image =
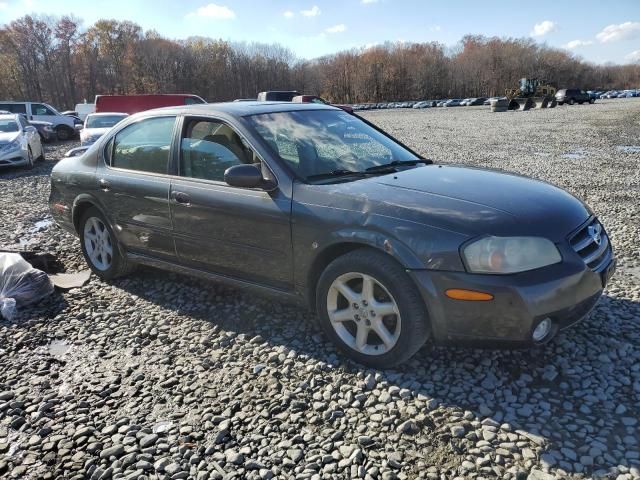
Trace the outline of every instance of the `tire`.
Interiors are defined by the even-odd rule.
[[[72,138],[74,132],[68,127],[63,125],[59,125],[61,126],[56,127],[56,134],[59,141],[64,141],[68,140]]]
[[[595,99],[590,99],[589,102],[590,104],[594,104],[595,103]]]
[[[316,288],[316,306],[320,325],[325,333],[344,354],[359,363],[376,368],[388,368],[406,361],[420,349],[429,337],[430,327],[426,307],[416,287],[404,270],[393,258],[377,250],[366,248],[356,250],[339,257],[329,264],[321,275]],[[362,295],[365,280],[370,286],[371,295]],[[383,341],[378,331],[385,334],[387,342]],[[346,292],[350,300],[340,292]]]
[[[83,213],[79,223],[79,232],[82,252],[88,265],[97,276],[105,280],[110,280],[130,273],[134,268],[121,253],[117,240],[111,228],[102,213],[96,207],[92,207]]]
[[[575,100],[572,98],[571,98],[568,103],[571,105],[574,105],[575,104]]]
[[[32,151],[30,145],[28,148],[28,156],[26,168],[29,169],[33,169],[34,167],[34,160]]]

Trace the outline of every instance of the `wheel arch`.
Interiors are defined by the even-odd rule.
[[[420,259],[403,244],[397,240],[380,236],[371,236],[371,231],[362,236],[352,231],[348,239],[339,236],[316,254],[311,263],[307,273],[305,294],[307,303],[311,309],[315,310],[317,284],[322,273],[330,263],[339,257],[357,249],[371,249],[387,255],[399,264],[403,269],[424,268]]]

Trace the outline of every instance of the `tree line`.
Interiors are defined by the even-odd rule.
[[[514,88],[521,77],[542,78],[559,88],[605,89],[640,88],[640,64],[618,65],[598,65],[587,62],[566,51],[539,44],[530,39],[465,36],[454,49],[437,43],[386,43],[371,47],[344,51],[314,59],[299,59],[288,49],[276,44],[238,43],[195,36],[184,40],[167,39],[154,30],[146,31],[131,21],[101,20],[84,29],[81,20],[72,16],[50,17],[28,15],[1,26],[0,31],[0,99],[46,101],[61,109],[70,108],[85,99],[91,103],[96,94],[173,93],[196,93],[210,102],[255,97],[258,91],[278,89],[295,89],[301,92],[320,95],[333,102],[352,103],[502,95],[507,88]]]

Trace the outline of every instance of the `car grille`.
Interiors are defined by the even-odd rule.
[[[589,268],[595,271],[601,271],[608,265],[612,258],[613,252],[607,235],[603,227],[597,219],[592,219],[569,238],[572,247],[578,254]]]

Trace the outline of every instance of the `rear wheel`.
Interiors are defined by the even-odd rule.
[[[94,207],[90,207],[82,216],[79,226],[79,232],[82,251],[86,261],[93,272],[100,277],[106,280],[112,279],[129,273],[132,269],[126,258],[121,253],[115,236],[108,223],[100,211]]]
[[[360,363],[377,368],[387,368],[406,361],[424,344],[430,334],[426,309],[422,299],[414,284],[400,265],[387,255],[372,249],[361,249],[349,253],[331,262],[320,277],[317,287],[316,304],[321,326],[326,334],[346,355]]]
[[[571,98],[568,103],[571,105],[574,105],[575,104],[575,100],[572,98]]]
[[[595,100],[596,99],[591,98],[589,101],[590,104],[594,104]]]

